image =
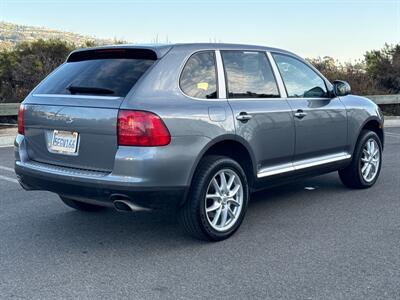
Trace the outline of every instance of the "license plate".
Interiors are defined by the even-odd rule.
[[[50,149],[55,152],[70,154],[76,153],[77,149],[78,139],[79,134],[76,132],[54,130],[53,132],[53,136]]]

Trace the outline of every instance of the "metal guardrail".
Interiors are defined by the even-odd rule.
[[[379,105],[392,104],[400,104],[400,94],[395,94],[393,95],[375,95],[365,96],[373,101],[377,104]]]
[[[368,98],[375,102],[375,103],[379,105],[394,104],[400,104],[400,94],[396,94],[392,95],[373,95],[365,96]],[[2,103],[4,104],[0,104],[0,116],[17,116],[18,114],[19,103]]]
[[[18,111],[20,104],[18,103],[0,103],[0,116],[16,116],[18,115]]]

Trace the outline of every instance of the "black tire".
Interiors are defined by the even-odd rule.
[[[105,209],[105,207],[91,204],[82,202],[64,197],[65,196],[59,196],[62,201],[68,206],[72,208],[80,211],[91,212],[97,212]]]
[[[372,131],[368,130],[362,130],[358,140],[354,151],[352,160],[349,166],[344,169],[339,170],[339,175],[341,180],[344,185],[350,188],[354,188],[361,189],[368,188],[374,185],[378,178],[381,170],[382,162],[382,144],[380,139],[376,133]],[[370,181],[366,181],[363,176],[361,171],[362,167],[362,161],[363,149],[366,144],[371,138],[377,143],[379,150],[379,163],[375,177]]]
[[[249,190],[248,183],[245,172],[237,162],[227,157],[222,156],[210,155],[202,159],[194,175],[188,197],[185,203],[179,212],[179,220],[186,232],[195,238],[212,241],[218,241],[223,240],[231,236],[240,226],[246,212],[249,199]],[[232,171],[240,178],[240,182],[242,187],[242,204],[241,211],[237,213],[237,220],[233,222],[232,227],[224,231],[216,231],[211,225],[206,212],[206,194],[212,179],[222,170]]]

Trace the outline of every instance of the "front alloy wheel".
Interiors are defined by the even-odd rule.
[[[363,178],[366,182],[372,182],[375,178],[377,176],[380,164],[380,149],[377,143],[374,139],[370,138],[364,145],[360,162],[360,167]]]
[[[339,171],[339,175],[342,183],[348,187],[355,188],[367,188],[372,186],[377,180],[381,169],[382,159],[382,144],[380,139],[375,132],[368,130],[363,130],[360,135],[353,154],[352,160],[349,166]]]

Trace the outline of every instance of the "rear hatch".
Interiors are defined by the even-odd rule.
[[[42,82],[24,102],[24,131],[29,159],[34,161],[61,166],[98,171],[112,171],[114,160],[118,145],[117,136],[117,120],[119,108],[127,94],[148,69],[154,64],[157,56],[152,50],[125,48],[112,48],[110,49],[101,49],[85,50],[72,53],[67,61]]]

